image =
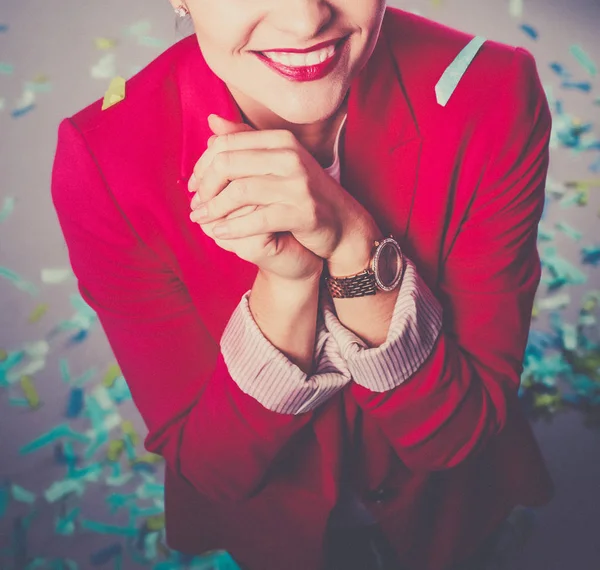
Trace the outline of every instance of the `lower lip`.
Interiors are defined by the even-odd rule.
[[[274,61],[265,56],[261,53],[255,51],[255,54],[262,62],[285,78],[294,81],[302,82],[318,80],[328,75],[336,66],[341,56],[343,47],[346,42],[347,38],[345,38],[338,43],[332,56],[328,59],[318,64],[301,67],[290,67]]]

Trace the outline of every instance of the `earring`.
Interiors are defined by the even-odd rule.
[[[178,17],[183,18],[190,14],[186,6],[182,5],[181,5],[176,8],[175,7],[175,12]]]

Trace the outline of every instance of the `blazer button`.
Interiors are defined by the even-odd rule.
[[[394,495],[394,491],[390,488],[381,486],[377,488],[368,492],[365,497],[367,501],[379,504],[389,501]]]

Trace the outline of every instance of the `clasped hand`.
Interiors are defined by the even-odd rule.
[[[207,148],[196,164],[187,189],[196,193],[191,202],[191,220],[200,224],[204,231],[220,243],[261,235],[271,239],[275,236],[289,247],[299,247],[290,242],[289,238],[295,239],[302,247],[320,258],[321,270],[323,261],[331,258],[348,232],[358,227],[360,218],[367,213],[336,181],[325,172],[316,160],[298,141],[289,130],[267,130],[257,131],[248,125],[233,123],[212,115],[209,124],[216,134],[211,137]],[[225,234],[218,234],[219,226],[227,230]],[[290,232],[287,238],[279,232]]]

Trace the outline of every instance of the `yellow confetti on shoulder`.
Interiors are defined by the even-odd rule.
[[[118,76],[113,78],[110,84],[108,89],[105,94],[102,107],[103,111],[125,99],[125,86],[126,80],[122,77]]]
[[[113,48],[117,45],[117,41],[113,39],[103,37],[99,37],[94,40],[96,48],[102,50],[108,50]]]

